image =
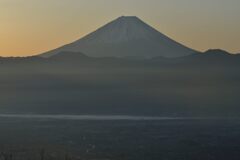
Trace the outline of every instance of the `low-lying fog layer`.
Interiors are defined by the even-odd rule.
[[[32,114],[0,114],[0,118],[13,118],[32,119],[53,119],[58,120],[56,119],[63,120],[199,120],[203,119],[201,120],[207,119],[205,120],[216,119],[214,120],[221,119],[225,119],[227,118],[211,117],[158,117],[144,116],[140,116],[122,115],[50,115]],[[235,117],[235,119],[239,119],[237,118]],[[234,119],[232,118],[231,118],[229,119]]]

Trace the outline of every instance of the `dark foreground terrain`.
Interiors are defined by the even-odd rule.
[[[195,160],[239,160],[240,154],[240,119],[187,119],[165,120],[84,120],[38,119],[10,118],[0,118],[0,147],[1,153],[9,154],[13,155],[14,160],[22,159],[26,160],[28,159],[37,160],[44,159],[48,160],[75,159],[82,159],[91,160],[96,159],[103,160]]]

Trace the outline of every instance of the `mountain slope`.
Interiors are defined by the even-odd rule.
[[[195,51],[180,44],[171,39],[159,32],[136,17],[125,17],[123,16],[109,23],[92,33],[74,42],[40,55],[44,57],[49,57],[64,51],[76,52],[80,52],[84,53],[88,56],[99,57],[147,57],[154,57],[158,56],[169,57],[179,57],[189,55]]]

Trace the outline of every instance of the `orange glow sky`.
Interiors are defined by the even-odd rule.
[[[191,48],[202,51],[212,48],[220,48],[235,53],[240,53],[240,23],[239,19],[240,11],[239,7],[240,5],[240,0],[148,0],[0,0],[0,56],[25,56],[38,54],[55,48],[78,39],[100,27],[106,23],[122,15],[132,15],[137,16],[147,23],[151,25],[164,34],[177,41]]]

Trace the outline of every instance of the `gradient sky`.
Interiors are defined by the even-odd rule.
[[[150,0],[0,0],[0,56],[24,56],[42,53],[78,39],[100,27],[106,23],[122,15],[133,15],[137,16],[147,23],[151,25],[161,32],[167,35],[177,41],[189,47],[202,51],[212,48],[219,48],[227,50],[231,52],[240,53],[240,22],[239,18],[240,14],[240,0]]]

